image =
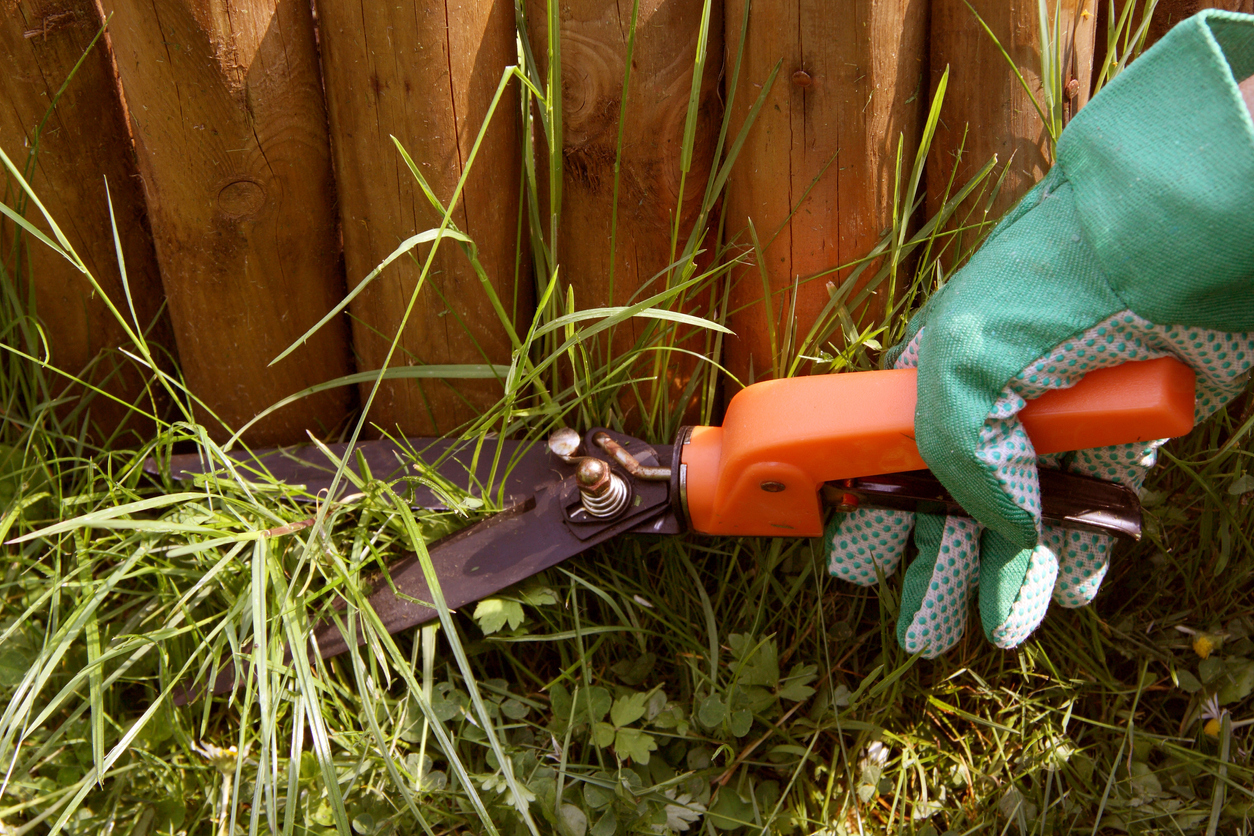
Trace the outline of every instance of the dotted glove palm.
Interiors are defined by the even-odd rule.
[[[1072,385],[1091,369],[1168,355],[1189,363],[1197,373],[1197,419],[1205,418],[1244,389],[1254,353],[1254,125],[1236,84],[1254,73],[1254,17],[1209,10],[1180,24],[1125,71],[1075,117],[1058,141],[1055,167],[998,226],[971,260],[911,321],[906,340],[888,359],[919,368],[916,440],[924,460],[973,520],[866,511],[843,516],[829,525],[832,573],[868,584],[896,569],[913,523],[919,555],[906,572],[897,638],[909,650],[934,657],[961,638],[969,595],[977,586],[983,631],[998,647],[1016,646],[1038,625],[1051,597],[1069,607],[1089,603],[1104,573],[1110,544],[1101,536],[1041,526],[1037,458],[1017,416],[1029,398]],[[1140,487],[1158,444],[1081,451],[1043,463]]]

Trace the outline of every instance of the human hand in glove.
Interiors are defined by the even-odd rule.
[[[963,634],[970,595],[977,595],[985,637],[1000,647],[1015,647],[1039,625],[1051,598],[1066,607],[1091,602],[1106,569],[1111,543],[1102,535],[1041,525],[1038,466],[1060,467],[1139,489],[1159,442],[1080,451],[1040,462],[1017,416],[1027,401],[1048,390],[1073,386],[1088,370],[1169,355],[1189,364],[1197,372],[1196,421],[1207,417],[1244,390],[1254,356],[1254,17],[1209,9],[1181,23],[1114,80],[1073,119],[1057,142],[1055,167],[992,232],[982,247],[911,321],[905,341],[887,357],[897,367],[918,366],[916,441],[924,461],[972,518],[949,518],[867,509],[836,517],[827,529],[832,574],[865,585],[896,570],[912,526],[918,555],[905,573],[897,635],[903,648],[932,658],[952,646]]]

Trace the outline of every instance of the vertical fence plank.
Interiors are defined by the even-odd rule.
[[[389,136],[394,135],[404,146],[440,201],[447,206],[461,177],[504,70],[517,62],[513,5],[505,0],[471,3],[420,0],[410,5],[318,1],[319,21],[348,277],[354,286],[409,236],[440,226],[441,216],[425,197]],[[533,307],[529,269],[517,262],[521,163],[517,83],[513,81],[496,111],[452,217],[453,224],[475,241],[482,266],[504,309],[525,327]],[[446,239],[440,246],[390,366],[509,363],[512,344],[470,262],[456,242]],[[452,431],[501,397],[502,387],[497,380],[386,380],[369,417],[386,431],[425,434]],[[396,335],[430,249],[425,244],[393,264],[353,301],[354,347],[361,370],[380,369]],[[363,384],[363,401],[371,384]]]
[[[620,126],[633,3],[608,4],[586,0],[560,4],[562,148],[563,169],[557,259],[564,287],[572,289],[576,306],[581,309],[637,303],[678,281],[678,270],[666,270],[682,253],[690,234],[706,232],[700,264],[705,264],[717,245],[711,231],[695,230],[712,165],[722,112],[718,87],[722,61],[722,1],[715,0],[711,6],[706,61],[700,85],[691,164],[685,177],[681,157],[703,13],[702,0],[639,0],[629,86],[626,92],[626,122]],[[616,370],[616,380],[657,376],[664,389],[647,383],[620,398],[627,426],[636,429],[649,419],[637,411],[640,405],[657,416],[681,412],[686,405],[676,403],[700,361],[689,354],[649,351],[641,355],[650,366]],[[595,366],[612,369],[615,358],[645,339],[658,344],[658,321],[634,319],[624,323],[592,351]],[[546,3],[533,0],[528,5],[529,37],[544,72],[548,72]],[[677,346],[702,355],[707,350],[704,332],[680,329],[673,335]],[[708,300],[691,297],[674,306],[707,316]]]
[[[19,168],[26,168],[31,151],[39,151],[26,177],[111,301],[121,311],[129,314],[115,253],[106,194],[106,179],[123,247],[137,322],[129,323],[138,332],[153,326],[163,297],[151,240],[144,221],[144,200],[135,172],[133,155],[110,59],[103,39],[98,40],[50,112],[54,99],[103,25],[94,2],[83,0],[52,5],[20,0],[5,13],[0,36],[0,144]],[[78,376],[93,362],[87,380],[120,398],[150,411],[154,403],[143,399],[144,382],[151,376],[109,350],[130,345],[126,333],[80,271],[43,245],[30,239],[18,254],[12,248],[14,225],[5,221],[2,236],[6,271],[23,287],[32,283],[37,317],[44,323],[51,365]],[[97,395],[88,404],[94,436],[103,441],[124,425],[142,435],[152,432],[149,423],[134,419],[129,408]],[[153,345],[173,348],[167,320],[163,318],[148,332]],[[15,184],[9,182],[4,199],[12,207],[24,202]],[[37,208],[29,204],[24,215],[42,229],[49,231]],[[60,394],[67,381],[53,377],[51,394]]]
[[[346,326],[336,319],[283,362],[267,365],[343,297],[343,280],[338,268],[331,165],[310,5],[300,0],[236,0],[209,4],[188,0],[104,0],[103,9],[115,13],[110,31],[134,133],[158,255],[185,378],[193,392],[233,430],[282,397],[348,372]],[[351,393],[342,388],[310,396],[256,424],[247,439],[257,444],[300,442],[307,428],[318,431],[334,427],[345,416]],[[200,417],[220,437],[225,428]]]
[[[1164,35],[1174,25],[1204,9],[1212,8],[1254,14],[1254,0],[1160,0],[1155,10],[1155,15],[1151,22],[1146,46],[1151,45]],[[1117,1],[1116,8],[1121,8],[1125,3]]]
[[[967,181],[996,153],[999,165],[992,180],[1006,170],[1001,189],[990,205],[987,196],[975,195],[956,212],[955,223],[997,219],[1045,174],[1051,162],[1050,137],[1031,97],[1046,108],[1041,76],[1038,0],[971,0],[970,8],[964,0],[932,0],[932,89],[948,65],[950,73],[944,107],[928,162],[928,212],[939,210],[951,175],[956,189]],[[1050,3],[1050,14],[1058,6],[1061,67],[1066,83],[1074,79],[1065,107],[1070,115],[1086,102],[1091,84],[1097,0],[1058,0]],[[1022,74],[1031,92],[1030,97],[992,38],[983,29],[971,9],[975,9]],[[960,237],[946,254],[950,264],[960,247]]]
[[[1178,0],[1158,0],[1147,32],[1146,47],[1152,45],[1176,24],[1204,9],[1211,8],[1254,14],[1254,0]],[[1097,49],[1099,55],[1104,56],[1106,47],[1104,39],[1107,26],[1112,25],[1108,18],[1108,4],[1101,1],[1098,5],[1099,30],[1100,34]],[[1142,11],[1150,0],[1138,0],[1131,16],[1139,25]],[[1117,0],[1114,4],[1116,21],[1129,0]]]
[[[788,354],[789,332],[803,340],[829,299],[825,283],[842,281],[851,270],[832,271],[867,254],[892,222],[898,138],[904,136],[903,169],[908,172],[918,144],[921,111],[926,99],[926,44],[927,4],[921,0],[897,0],[868,4],[830,4],[809,0],[752,5],[731,128],[738,131],[777,61],[781,67],[728,184],[727,235],[747,248],[751,243],[746,225],[752,221],[762,247],[765,279],[755,263],[736,272],[730,325],[738,336],[726,342],[726,366],[745,383],[770,376],[775,358]],[[729,0],[726,14],[729,63],[735,58],[745,0]],[[861,318],[870,323],[883,313],[883,293],[868,304]]]

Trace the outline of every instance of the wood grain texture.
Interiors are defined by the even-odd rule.
[[[1149,27],[1146,40],[1146,46],[1152,45],[1176,24],[1204,9],[1211,8],[1254,14],[1254,0],[1220,0],[1216,2],[1204,0],[1159,0]],[[1097,41],[1097,52],[1101,61],[1105,54],[1105,27],[1109,25],[1107,4],[1103,2],[1098,4],[1099,34]],[[1129,0],[1117,0],[1114,4],[1116,21]],[[1145,4],[1144,0],[1140,0],[1133,13],[1138,24],[1141,12]]]
[[[348,277],[354,287],[407,237],[440,225],[440,217],[423,195],[389,136],[394,135],[404,146],[441,202],[449,204],[505,68],[517,62],[513,5],[505,0],[465,3],[419,0],[406,4],[319,2],[318,11]],[[530,273],[525,260],[516,269],[521,156],[517,87],[513,83],[495,114],[451,220],[476,242],[481,262],[502,303],[525,327],[533,308]],[[455,241],[442,242],[391,365],[509,363],[512,345],[471,265]],[[375,400],[369,419],[388,430],[424,435],[452,431],[500,398],[503,389],[497,381],[386,381]],[[354,347],[361,370],[380,368],[398,329],[430,249],[424,245],[386,269],[353,303]]]
[[[747,224],[751,218],[763,246],[775,322],[767,322],[762,277],[755,267],[738,271],[733,289],[731,326],[738,336],[726,342],[725,363],[744,382],[765,377],[773,366],[768,328],[781,335],[794,326],[803,339],[829,299],[825,283],[844,279],[850,271],[827,272],[867,254],[891,223],[898,138],[904,136],[904,167],[908,171],[917,147],[926,89],[927,3],[922,0],[895,0],[833,4],[806,0],[751,5],[739,87],[734,95],[732,130],[737,132],[777,61],[783,63],[728,184],[726,235],[748,246]],[[734,57],[745,0],[728,0],[726,13],[728,55]],[[873,321],[882,311],[882,299],[875,298],[863,315],[864,321]],[[795,303],[795,323],[789,322],[794,282],[799,282]]]
[[[928,160],[928,214],[936,213],[944,202],[946,185],[952,175],[955,189],[968,181],[995,154],[999,165],[988,182],[990,187],[1006,166],[1006,179],[986,215],[991,221],[1003,215],[1050,167],[1048,134],[1042,119],[1003,55],[963,0],[932,0],[931,74],[933,91],[947,65],[950,73],[942,116]],[[1033,95],[1042,103],[1038,0],[970,0],[973,7],[1021,71]],[[1067,102],[1068,113],[1074,113],[1087,101],[1092,79],[1097,0],[1060,0],[1059,27],[1062,36],[1063,64],[1075,95]],[[979,221],[988,205],[987,197],[976,196],[958,210],[957,219],[966,218],[968,210],[976,210],[968,222]],[[951,257],[958,249],[957,240],[947,253]]]
[[[679,281],[678,271],[664,272],[694,231],[713,161],[722,112],[719,84],[723,56],[721,3],[714,2],[704,75],[701,80],[691,166],[684,178],[681,157],[701,25],[701,0],[639,0],[620,156],[619,137],[633,2],[564,1],[560,8],[563,179],[557,257],[564,285],[572,290],[578,309],[635,303]],[[631,319],[615,330],[611,341],[601,340],[590,353],[605,365],[647,336],[701,354],[706,352],[705,331],[683,328],[668,337],[659,334],[656,321]],[[690,355],[644,352],[645,364],[621,374],[634,378],[656,375],[666,381],[664,392],[641,386],[640,397],[647,403],[665,396],[671,412],[699,361]],[[544,2],[528,3],[529,37],[546,74],[548,33]],[[679,309],[708,316],[710,300],[703,295],[680,301]],[[621,398],[627,427],[637,427],[635,394]],[[703,266],[716,246],[708,234],[697,262]],[[615,158],[619,159],[617,202],[615,198]],[[672,248],[672,232],[678,216],[676,245]],[[615,230],[613,251],[610,246],[611,228]]]
[[[280,398],[349,372],[346,324],[336,319],[274,368],[267,364],[321,318],[344,294],[335,227],[331,162],[310,5],[300,0],[103,0],[104,11],[114,13],[110,31],[130,116],[158,254],[184,374],[191,390],[231,428],[237,428]],[[344,419],[352,393],[343,388],[306,398],[256,424],[247,439],[256,445],[304,441],[306,429],[324,433]],[[227,429],[201,415],[219,438]]]
[[[1254,0],[1221,0],[1217,2],[1208,2],[1204,0],[1160,0],[1150,25],[1147,44],[1153,44],[1177,23],[1204,9],[1210,8],[1254,14]],[[1116,8],[1121,8],[1122,3],[1116,3]]]
[[[36,146],[39,151],[28,181],[118,310],[127,310],[109,219],[106,179],[116,217],[138,321],[130,324],[137,332],[148,328],[152,344],[173,349],[168,319],[155,320],[162,303],[162,291],[130,140],[110,58],[103,40],[97,42],[49,115],[54,98],[102,26],[99,14],[92,0],[49,2],[21,0],[5,4],[0,30],[0,145],[20,169]],[[7,221],[0,227],[7,272],[33,284],[37,315],[44,324],[52,365],[79,376],[92,363],[89,381],[151,413],[156,404],[143,393],[149,375],[110,349],[131,346],[127,334],[81,272],[42,244],[30,240],[15,264],[11,244],[15,227]],[[87,405],[95,437],[103,442],[124,425],[143,436],[152,432],[151,422],[137,420],[126,407],[96,395]],[[49,229],[36,207],[27,206],[26,217],[48,233]],[[19,200],[15,184],[8,185],[6,202],[13,207]],[[53,395],[65,388],[64,378],[52,377]]]

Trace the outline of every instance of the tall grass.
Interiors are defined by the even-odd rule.
[[[1070,62],[1076,50],[1074,31],[1080,28],[1078,20],[1071,19],[1072,33],[1064,28],[1063,3],[1037,0],[1037,23],[1039,67],[1038,84],[1033,83],[968,0],[963,1],[985,33],[996,46],[1041,119],[1049,139],[1049,159],[1053,160],[1053,150],[1066,124],[1069,111],[1065,106],[1070,97],[1066,86],[1072,80]],[[1116,6],[1115,0],[1107,0],[1105,57],[1100,67],[1095,65],[1091,93],[1095,95],[1144,50],[1158,0],[1128,0]],[[1081,8],[1071,10],[1070,19],[1075,13],[1092,15],[1097,10]]]
[[[472,504],[451,513],[412,512],[380,484],[341,468],[354,492],[340,503],[308,504],[300,489],[244,472],[190,418],[191,393],[157,363],[140,327],[118,309],[132,342],[126,349],[176,407],[143,449],[97,451],[57,406],[37,322],[8,274],[0,304],[8,495],[0,526],[8,551],[0,619],[0,830],[6,833],[567,833],[856,833],[1249,832],[1254,659],[1248,398],[1169,449],[1146,494],[1147,538],[1120,554],[1096,606],[1053,614],[1021,650],[1005,654],[972,634],[944,659],[925,663],[901,652],[892,633],[899,603],[893,582],[867,591],[831,581],[818,543],[779,539],[624,539],[422,630],[390,637],[373,618],[342,620],[365,644],[333,661],[284,658],[339,596],[360,609],[363,573],[466,523]],[[687,351],[717,357],[731,269],[761,256],[725,245],[719,200],[748,128],[721,124],[716,161],[706,184],[694,227],[674,230],[670,265],[632,306],[586,310],[562,288],[560,43],[531,44],[522,28],[519,65],[502,75],[493,107],[518,107],[529,121],[522,224],[535,260],[536,317],[516,327],[512,309],[482,284],[515,349],[508,366],[419,367],[385,364],[373,382],[399,375],[500,377],[505,395],[462,433],[473,442],[495,434],[540,437],[559,423],[615,425],[630,387],[648,436],[669,442],[689,397],[711,418],[718,368],[706,361],[681,397],[639,383]],[[942,81],[916,159],[900,159],[893,227],[839,284],[812,330],[776,334],[778,373],[870,367],[941,278],[940,257],[959,264],[984,227],[983,217],[952,218],[966,198],[999,188],[991,161],[970,183],[953,183],[937,217],[919,218],[923,158],[943,106]],[[50,246],[94,280],[7,157],[15,248]],[[461,189],[442,202],[399,148],[442,223],[403,242],[390,261],[426,249],[417,298],[438,246],[457,246],[482,277],[474,243],[452,220]],[[222,471],[185,486],[147,482],[141,463],[191,441]],[[173,706],[180,684],[209,681],[232,660],[256,670],[229,699]],[[893,302],[883,321],[860,322],[855,313],[868,292],[891,289]],[[634,317],[651,325],[637,342],[598,340]],[[50,236],[22,218],[21,199],[45,218]],[[689,299],[720,300],[702,317],[690,312]],[[693,92],[709,56],[696,51]],[[776,75],[772,73],[749,112],[757,113]],[[548,32],[558,32],[556,3],[549,6]],[[695,328],[700,350],[680,340]]]

